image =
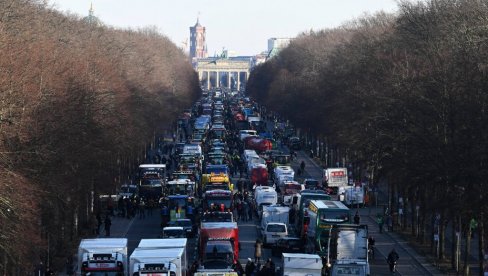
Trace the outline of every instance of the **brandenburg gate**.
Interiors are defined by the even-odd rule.
[[[195,68],[198,74],[201,87],[206,88],[207,90],[211,88],[224,87],[234,90],[240,90],[244,88],[249,77],[251,62],[250,58],[241,57],[219,58],[213,57],[215,58],[201,58],[197,60]]]

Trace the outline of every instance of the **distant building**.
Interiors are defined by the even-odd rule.
[[[288,46],[292,40],[292,38],[271,38],[269,39],[268,40],[268,58],[271,58],[277,55],[280,51]]]
[[[91,25],[97,26],[101,26],[102,24],[102,23],[94,14],[93,4],[91,3],[89,11],[89,15],[83,18],[84,21]]]
[[[198,18],[196,24],[192,27],[190,27],[190,50],[189,52],[191,60],[203,58],[207,58],[208,54],[207,53],[207,48],[205,38],[206,34],[205,31],[205,27],[201,26]]]

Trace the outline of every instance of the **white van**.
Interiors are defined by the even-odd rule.
[[[275,244],[278,240],[287,236],[288,236],[288,232],[287,227],[285,223],[275,222],[268,222],[264,228],[262,228],[263,244],[266,245]]]

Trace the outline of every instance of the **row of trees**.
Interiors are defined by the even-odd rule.
[[[392,15],[383,13],[363,18],[334,29],[303,34],[295,40],[275,58],[256,68],[250,76],[248,91],[255,99],[287,118],[302,129],[309,130],[327,142],[330,148],[338,147],[349,161],[361,164],[364,169],[374,174],[373,179],[387,179],[395,194],[405,199],[409,213],[414,215],[419,205],[419,221],[413,216],[402,225],[412,225],[412,235],[431,237],[426,231],[431,224],[434,232],[440,234],[438,258],[446,258],[445,234],[447,225],[452,225],[453,240],[455,231],[468,232],[466,253],[470,251],[470,233],[476,229],[479,235],[479,260],[482,268],[486,221],[488,188],[488,69],[488,0],[456,0],[442,1],[432,0],[416,3],[400,2],[398,14]],[[455,268],[456,260],[454,241],[450,257]],[[479,223],[477,228],[469,227],[472,217]],[[465,274],[469,270],[465,253]],[[420,226],[420,232],[413,227],[417,222]]]
[[[78,238],[91,215],[93,198],[98,194],[114,192],[116,187],[138,163],[143,161],[146,148],[163,129],[170,129],[173,121],[183,108],[189,107],[199,94],[198,80],[185,54],[167,38],[161,35],[153,28],[138,30],[119,30],[71,15],[64,15],[36,0],[0,0],[0,171],[2,178],[0,185],[0,273],[6,275],[26,275],[34,265],[49,258],[51,262],[58,256],[66,256]]]

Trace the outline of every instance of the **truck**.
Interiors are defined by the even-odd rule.
[[[310,276],[321,276],[322,274],[323,263],[321,257],[317,255],[313,254],[289,253],[282,253],[282,262],[283,276],[301,276],[305,275]]]
[[[96,239],[85,239],[81,240],[78,251],[77,275],[90,275],[98,273],[109,273],[112,275],[126,275],[128,270],[128,240],[125,238],[98,238]]]
[[[263,206],[263,210],[261,214],[261,227],[263,228],[270,222],[279,222],[284,223],[288,225],[289,223],[289,213],[290,209],[289,207],[275,206]]]
[[[295,214],[294,221],[296,233],[297,232],[301,238],[306,234],[303,228],[305,223],[308,223],[308,208],[311,200],[330,200],[331,196],[326,194],[322,191],[316,191],[314,192],[305,190],[296,195],[293,203],[292,208],[294,208]]]
[[[163,275],[174,276],[186,276],[186,267],[182,267],[182,258],[184,249],[180,248],[167,248],[163,249],[153,248],[136,248],[130,256],[129,275],[158,275],[162,272]]]
[[[282,187],[284,181],[293,181],[294,179],[294,170],[289,166],[276,166],[274,170],[274,180],[276,185],[281,188],[281,185]]]
[[[330,188],[334,194],[338,193],[339,188],[348,186],[348,175],[347,168],[329,168],[323,170],[323,180],[324,186]]]
[[[295,198],[300,191],[304,190],[304,185],[301,184],[296,181],[284,181],[282,186],[280,186],[280,190],[282,195],[283,195],[283,201],[282,199],[283,204],[287,206],[291,206],[293,203],[293,198]]]
[[[201,224],[199,242],[199,252],[203,267],[207,269],[227,269],[238,263],[239,251],[239,231],[236,222],[205,222]]]
[[[232,269],[199,269],[192,275],[197,276],[238,276],[239,274],[235,271]]]
[[[364,205],[364,191],[363,187],[359,186],[349,186],[347,187],[343,187],[339,188],[338,192],[340,201],[342,201],[345,205],[350,206],[360,206]]]
[[[251,178],[251,183],[259,185],[266,185],[268,182],[268,171],[266,167],[259,166],[251,169],[251,174],[250,172]]]
[[[340,201],[324,200],[311,200],[308,209],[308,221],[303,222],[307,239],[307,244],[306,248],[307,250],[324,257],[328,256],[331,237],[331,233],[330,231],[334,225],[351,223],[351,210]]]
[[[249,136],[243,139],[245,149],[251,149],[256,151],[257,152],[263,152],[267,150],[272,150],[273,146],[272,142],[269,139],[263,138],[256,136]]]
[[[326,259],[327,263],[327,267],[331,267],[331,275],[335,276],[346,275],[358,275],[365,276],[370,274],[370,270],[368,256],[368,229],[367,225],[346,224],[339,224],[337,225],[333,225],[330,231],[330,237],[328,253]]]
[[[146,249],[171,249],[175,248],[179,249],[183,249],[180,259],[181,263],[181,270],[184,276],[187,270],[188,264],[187,248],[188,240],[185,238],[169,238],[167,239],[141,239],[137,248]],[[175,264],[178,265],[179,263]]]
[[[271,187],[265,186],[257,186],[255,190],[255,204],[256,209],[260,211],[264,205],[276,205],[278,202],[278,195],[276,191]]]
[[[139,167],[139,195],[147,199],[152,198],[156,200],[159,199],[162,194],[162,188],[164,185],[166,173],[166,164],[141,164]]]

